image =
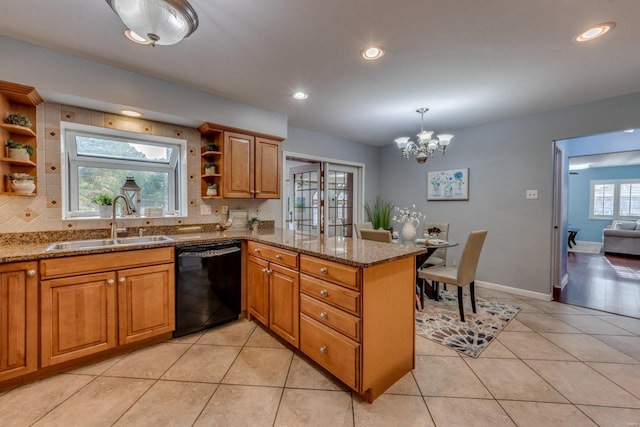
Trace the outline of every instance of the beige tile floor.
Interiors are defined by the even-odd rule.
[[[242,320],[208,331],[173,340],[40,381],[0,394],[0,426],[13,426],[360,426],[640,426],[640,320],[613,315],[552,302],[544,302],[479,288],[478,296],[520,305],[522,310],[489,347],[475,360],[421,337],[416,336],[416,368],[371,404],[351,392],[308,360],[279,341],[253,322]]]

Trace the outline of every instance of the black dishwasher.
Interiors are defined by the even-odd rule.
[[[175,249],[176,253],[176,298],[175,305],[176,328],[172,336],[178,337],[209,328],[237,319],[241,309],[241,243],[237,240],[221,242],[177,245]]]

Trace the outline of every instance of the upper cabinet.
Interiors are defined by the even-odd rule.
[[[37,189],[37,149],[36,126],[36,106],[42,102],[42,98],[33,87],[26,86],[8,82],[0,81],[0,134],[2,145],[2,151],[0,151],[0,173],[3,178],[0,194],[5,195],[23,195],[34,196],[33,185],[27,183],[27,190],[21,185],[12,185],[11,176],[18,173],[32,176],[29,180],[35,183]],[[7,117],[13,114],[19,114],[25,116],[32,124],[31,128],[15,124],[4,123]],[[13,141],[14,145],[21,148],[29,146],[28,151],[11,149],[7,146],[7,140]]]
[[[203,146],[214,141],[220,152],[216,169],[217,177],[207,178],[204,174],[204,164],[210,159],[203,159],[203,197],[206,197],[205,182],[218,182],[218,195],[227,198],[280,199],[281,155],[281,139],[267,135],[253,134],[242,130],[206,123],[199,127],[203,140]]]

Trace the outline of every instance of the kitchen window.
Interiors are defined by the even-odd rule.
[[[186,176],[186,140],[149,135],[71,123],[62,123],[63,206],[63,219],[98,217],[98,206],[91,200],[99,193],[109,193],[114,196],[120,194],[120,189],[128,177],[133,177],[136,183],[141,189],[141,212],[135,213],[142,216],[151,211],[155,217],[161,211],[163,216],[186,216],[187,205]]]
[[[590,190],[590,219],[635,219],[640,218],[640,180],[636,179],[626,179],[622,180],[591,181]]]

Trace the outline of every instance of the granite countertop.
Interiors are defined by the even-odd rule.
[[[106,247],[97,249],[81,250],[76,249],[44,252],[53,242],[41,243],[27,243],[3,245],[0,251],[0,263],[23,261],[28,261],[69,256],[105,253],[111,252],[173,246],[181,244],[199,243],[240,239],[255,241],[313,256],[354,266],[364,268],[398,259],[425,253],[426,249],[422,246],[411,246],[340,237],[328,237],[322,238],[299,234],[292,231],[277,229],[263,230],[255,234],[250,231],[205,232],[188,234],[178,234],[168,235],[173,241],[158,243],[151,243],[135,245]]]

